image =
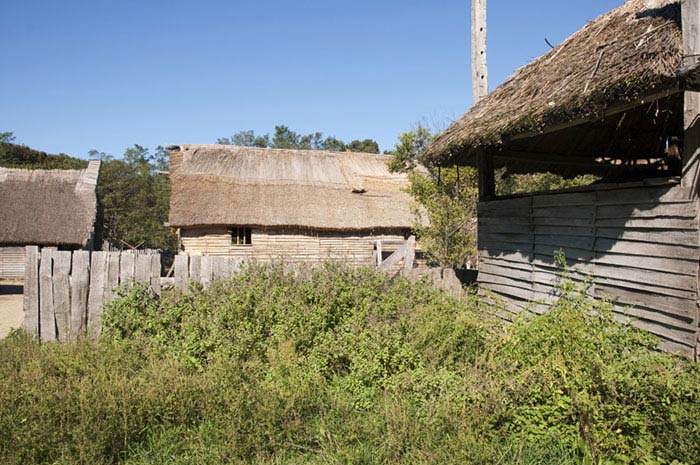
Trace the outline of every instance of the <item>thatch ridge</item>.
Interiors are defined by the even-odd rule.
[[[607,108],[678,87],[677,70],[683,65],[683,50],[680,23],[680,3],[672,1],[657,0],[653,6],[648,0],[629,0],[624,4],[591,22],[546,54],[520,69],[504,83],[468,111],[433,142],[426,152],[426,162],[441,164],[457,154],[479,147],[497,147],[515,135],[540,132],[547,128],[569,122],[604,115]]]
[[[324,231],[361,231],[399,229],[410,229],[413,222],[410,197],[405,191],[408,186],[408,179],[404,174],[390,173],[386,165],[388,157],[384,155],[352,152],[333,152],[309,150],[271,149],[217,145],[179,145],[169,147],[171,158],[171,178],[170,225],[176,227],[227,225],[283,228],[290,227]]]
[[[97,202],[95,190],[100,161],[91,161],[86,170],[33,170],[9,168],[0,168],[0,201],[2,216],[0,223],[0,245],[35,245],[85,247],[91,238],[94,228],[96,217]]]

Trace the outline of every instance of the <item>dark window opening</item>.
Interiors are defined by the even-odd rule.
[[[251,228],[230,228],[229,231],[231,238],[231,245],[252,245],[251,236]]]

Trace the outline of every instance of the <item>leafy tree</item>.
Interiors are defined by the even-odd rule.
[[[264,148],[269,147],[270,143],[269,135],[260,136],[256,136],[254,131],[250,130],[248,131],[241,131],[234,134],[230,139],[226,138],[221,138],[217,140],[217,144],[251,147],[257,147]]]
[[[13,132],[0,132],[0,143],[10,143],[14,141],[15,137]]]
[[[346,150],[352,152],[356,152],[373,153],[380,154],[379,146],[377,142],[371,139],[366,139],[361,141],[359,140],[354,140],[347,144]]]
[[[0,166],[12,168],[35,169],[84,169],[87,165],[86,161],[63,154],[53,155],[41,151],[35,150],[23,145],[14,144],[8,141],[15,140],[11,133],[1,133],[0,136],[4,141],[0,142]]]
[[[136,144],[126,150],[122,159],[116,159],[110,155],[92,150],[89,156],[103,160],[102,165],[98,193],[102,207],[104,223],[104,237],[113,244],[125,247],[156,248],[173,251],[177,249],[177,239],[164,224],[168,219],[170,185],[169,178],[157,173],[167,168],[167,154],[161,146],[153,154],[146,148]]]
[[[419,124],[414,130],[400,134],[388,164],[390,170],[408,172],[410,183],[409,192],[417,203],[414,209],[416,220],[414,227],[422,248],[432,261],[442,267],[462,268],[467,264],[475,261],[476,249],[476,206],[478,194],[476,175],[474,168],[443,168],[435,167],[418,169],[420,158],[434,137],[431,130]]]
[[[236,132],[231,138],[220,138],[216,140],[218,144],[239,146],[284,149],[322,150],[340,152],[356,152],[379,153],[379,146],[377,142],[371,139],[359,140],[354,140],[347,144],[341,140],[331,136],[324,138],[322,131],[308,134],[300,134],[292,130],[287,125],[279,125],[274,128],[274,135],[257,136],[253,130]]]

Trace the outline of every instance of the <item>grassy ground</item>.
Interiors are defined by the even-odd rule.
[[[455,299],[425,284],[394,280],[369,272],[330,268],[296,276],[276,268],[253,268],[206,291],[194,288],[184,296],[175,291],[159,299],[138,288],[110,306],[105,316],[102,339],[68,344],[37,344],[20,332],[0,342],[0,463],[33,463],[215,464],[228,463],[309,464],[449,463],[466,464],[696,463],[700,453],[700,373],[697,366],[656,351],[652,336],[614,322],[608,306],[586,300],[575,287],[564,282],[559,302],[548,315],[506,327],[484,316],[490,309],[474,298]]]

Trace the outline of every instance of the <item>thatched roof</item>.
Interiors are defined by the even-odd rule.
[[[217,145],[180,145],[170,147],[171,169],[170,226],[175,227],[227,225],[271,227],[291,227],[318,230],[366,230],[407,229],[411,227],[413,216],[410,210],[410,197],[404,190],[408,184],[406,175],[389,173],[386,164],[387,156],[364,153],[266,149]]]
[[[659,99],[668,98],[667,105],[674,106],[682,85],[676,73],[683,64],[683,55],[679,3],[660,0],[628,0],[625,4],[591,22],[548,53],[520,69],[504,83],[472,108],[435,140],[427,150],[426,161],[435,164],[449,164],[458,161],[472,164],[470,158],[479,150],[488,149],[499,150],[517,146],[519,151],[549,152],[550,141],[538,140],[536,144],[523,144],[523,140],[579,123],[598,123],[608,118],[610,128],[622,123],[609,115]],[[621,148],[605,146],[600,139],[608,136],[598,132],[595,136],[572,142],[571,134],[567,135],[562,153],[579,155],[577,144],[590,155],[605,156],[609,153],[592,153],[598,151],[619,152]],[[629,119],[623,124],[630,125]]]
[[[73,246],[83,247],[87,245],[93,231],[96,218],[96,187],[100,161],[91,161],[86,170],[33,170],[0,168],[0,244],[22,245]]]

